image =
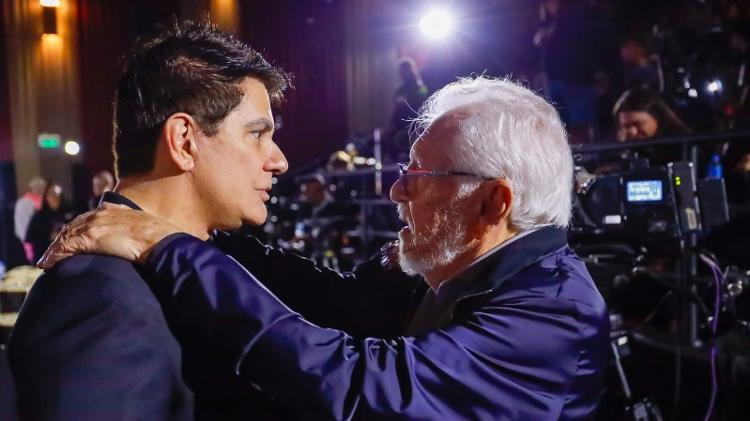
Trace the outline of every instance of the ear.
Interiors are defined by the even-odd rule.
[[[490,190],[484,197],[481,205],[480,216],[488,225],[496,225],[509,218],[510,212],[513,202],[513,194],[508,180],[502,179],[494,180],[486,187]]]
[[[186,172],[191,171],[195,166],[198,151],[197,142],[198,127],[195,121],[189,114],[183,113],[175,113],[168,118],[165,123],[163,129],[163,133],[166,149],[170,157],[174,163],[181,171]]]

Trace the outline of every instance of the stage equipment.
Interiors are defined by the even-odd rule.
[[[722,179],[697,182],[695,166],[692,162],[681,162],[671,163],[665,168],[653,168],[644,160],[632,161],[630,172],[588,178],[578,186],[577,207],[573,227],[574,231],[598,234],[617,233],[636,239],[678,239],[726,223],[729,219],[727,200]]]

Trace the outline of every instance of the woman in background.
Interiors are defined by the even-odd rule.
[[[41,258],[44,252],[62,228],[62,226],[72,219],[72,214],[68,213],[68,207],[64,200],[62,187],[59,184],[52,182],[47,187],[45,192],[41,209],[35,213],[30,222],[26,236],[26,241],[31,244],[33,252],[33,261],[36,262]]]
[[[616,102],[613,112],[618,128],[617,133],[619,141],[631,141],[642,140],[657,137],[666,137],[690,134],[691,130],[667,104],[658,93],[647,88],[640,87],[625,91]]]

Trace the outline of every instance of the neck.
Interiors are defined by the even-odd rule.
[[[518,231],[503,226],[492,229],[479,238],[472,240],[466,250],[455,258],[447,265],[436,267],[422,275],[431,288],[436,289],[444,282],[449,280],[460,274],[476,260],[491,250],[518,234]]]
[[[114,191],[126,197],[136,203],[146,212],[161,218],[169,222],[185,232],[199,238],[206,240],[209,236],[210,225],[205,217],[202,209],[198,204],[193,191],[182,175],[168,177],[154,178],[148,176],[138,177],[125,177],[120,179]]]

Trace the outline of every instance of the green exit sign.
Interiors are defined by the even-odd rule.
[[[45,149],[59,149],[61,145],[61,137],[59,134],[51,133],[42,133],[38,135],[38,144],[40,148]]]

